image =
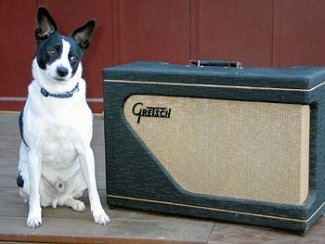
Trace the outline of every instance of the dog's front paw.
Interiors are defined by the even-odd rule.
[[[31,228],[35,229],[41,226],[42,222],[41,215],[37,216],[30,216],[29,214],[27,221],[27,226]]]
[[[42,223],[42,219],[41,217],[42,211],[41,207],[30,208],[27,220],[27,226],[34,229],[39,228]]]
[[[95,223],[99,224],[100,225],[106,225],[110,222],[110,218],[109,217],[102,208],[101,210],[97,211],[93,211],[93,215]]]

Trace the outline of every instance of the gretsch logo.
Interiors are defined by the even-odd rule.
[[[132,111],[133,115],[137,116],[137,122],[139,125],[141,117],[163,118],[170,118],[171,114],[171,108],[161,107],[148,107],[150,106],[145,107],[144,108],[143,103],[139,102],[133,105]]]

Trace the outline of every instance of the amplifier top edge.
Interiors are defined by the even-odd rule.
[[[201,84],[218,85],[230,85],[261,87],[272,87],[309,90],[317,86],[325,81],[325,67],[305,66],[297,66],[286,68],[252,67],[237,68],[229,67],[222,67],[208,66],[204,67],[187,65],[177,65],[159,62],[134,62],[136,63],[125,64],[112,67],[103,68],[103,80],[130,80],[160,82],[168,82],[171,80],[177,80],[178,83]]]
[[[260,86],[236,85],[213,84],[189,83],[182,82],[164,81],[151,81],[129,80],[120,80],[108,79],[104,79],[104,82],[111,83],[122,83],[136,85],[136,84],[147,85],[151,85],[172,86],[177,86],[198,87],[214,88],[233,89],[254,90],[276,91],[284,91],[305,92],[310,92],[317,89],[325,84],[325,81],[315,86],[308,89],[292,88],[264,86],[264,87]]]

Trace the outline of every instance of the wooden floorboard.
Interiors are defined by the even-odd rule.
[[[93,223],[88,201],[87,194],[82,197],[86,204],[87,210],[82,213],[77,213],[66,207],[50,208],[43,209],[43,223],[41,227],[34,230],[26,227],[27,206],[18,195],[18,190],[16,186],[16,179],[18,160],[18,149],[20,140],[17,122],[18,113],[0,113],[0,243],[31,242],[39,243],[43,242],[62,243],[321,243],[325,244],[325,217],[321,218],[306,236],[299,236],[295,234],[272,229],[207,220],[165,215],[119,208],[108,209],[105,196],[105,172],[103,120],[101,116],[95,116],[94,123],[94,138],[92,143],[95,154],[98,186],[103,205],[110,215],[111,223],[107,226],[99,226]]]

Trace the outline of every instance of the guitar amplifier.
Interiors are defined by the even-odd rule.
[[[103,69],[104,88],[105,136],[107,190],[107,200],[109,205],[241,223],[272,227],[304,233],[323,215],[325,207],[325,67],[256,68],[242,68],[237,65],[214,66],[215,62],[204,62],[208,65],[202,67],[203,62],[197,62],[199,66],[187,65],[172,65],[167,63],[149,62],[138,62]]]

